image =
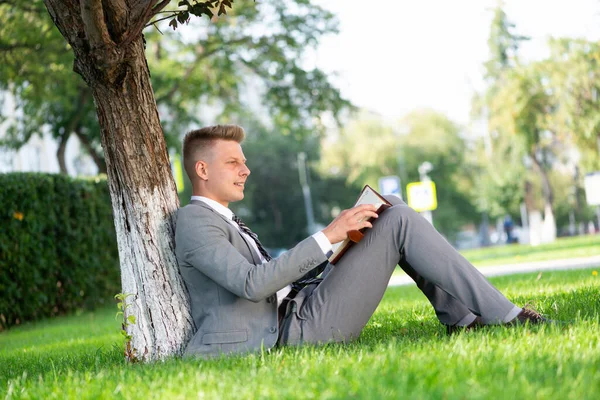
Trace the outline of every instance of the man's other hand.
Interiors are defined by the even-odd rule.
[[[371,228],[372,224],[368,220],[371,218],[377,218],[378,216],[376,212],[377,208],[371,204],[363,204],[353,208],[342,211],[322,232],[332,244],[345,240],[348,236],[348,232],[365,228]]]

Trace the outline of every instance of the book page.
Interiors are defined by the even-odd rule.
[[[372,204],[378,207],[384,203],[378,194],[377,194],[373,191],[372,191],[370,187],[366,187],[364,191],[361,194],[355,205],[356,206],[363,204]]]

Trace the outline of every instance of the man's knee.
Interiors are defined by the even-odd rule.
[[[403,219],[411,219],[420,215],[416,212],[404,202],[400,203],[396,204],[389,208],[390,209],[385,210],[382,216],[384,215],[398,219],[402,220]]]
[[[384,198],[393,205],[402,204],[406,204],[399,196],[395,195],[383,195]]]

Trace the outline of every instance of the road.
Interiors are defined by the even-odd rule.
[[[585,268],[600,267],[600,256],[596,256],[556,260],[552,260],[515,264],[477,267],[486,277],[498,276],[521,273],[545,271],[558,270],[581,269]],[[414,283],[411,278],[406,275],[401,275],[397,276],[393,276],[390,280],[389,286],[400,286]]]

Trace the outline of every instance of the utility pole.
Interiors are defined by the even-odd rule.
[[[299,152],[297,155],[299,179],[302,190],[304,200],[307,222],[307,230],[309,235],[313,234],[315,225],[313,212],[311,195],[307,177],[306,158],[306,154],[303,152]]]
[[[430,162],[426,161],[419,165],[418,170],[420,177],[420,181],[423,182],[427,182],[431,181],[430,176],[429,178],[428,173],[433,169],[433,165]],[[421,214],[423,217],[433,225],[432,215],[432,211],[422,211]]]

